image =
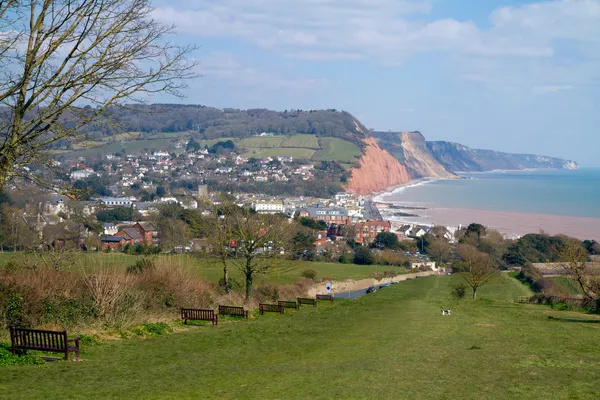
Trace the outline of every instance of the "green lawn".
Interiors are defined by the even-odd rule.
[[[568,277],[564,276],[558,277],[551,277],[545,278],[554,282],[563,290],[567,293],[571,295],[577,295],[584,294],[577,282],[572,279]]]
[[[325,137],[320,139],[320,143],[322,150],[315,154],[314,159],[320,161],[329,161],[352,162],[361,157],[361,152],[358,146],[345,140],[337,138]]]
[[[331,278],[335,280],[356,279],[363,279],[370,278],[372,273],[394,270],[400,273],[408,272],[403,268],[396,268],[388,266],[361,266],[352,264],[294,261],[283,267],[272,272],[265,276],[258,276],[256,283],[292,283],[301,277],[301,271],[311,269],[318,271],[317,278]],[[219,261],[185,255],[162,255],[156,256],[157,262],[169,265],[180,266],[191,269],[199,276],[216,283],[222,276],[223,268]],[[118,253],[93,253],[85,254],[81,253],[77,255],[76,264],[73,268],[84,268],[95,269],[100,267],[113,268],[126,268],[143,256],[135,256]],[[0,268],[4,267],[11,259],[12,253],[3,251],[0,255]],[[241,272],[232,267],[230,272],[232,277],[241,280],[243,276]]]
[[[281,156],[292,157],[295,159],[311,159],[316,150],[304,148],[266,148],[254,149],[250,148],[244,155],[246,157],[264,158],[265,157],[274,157]]]
[[[286,139],[286,136],[274,136],[272,137],[251,137],[240,140],[237,144],[239,147],[256,148],[275,148],[280,147],[281,143]]]
[[[281,144],[282,147],[298,147],[316,149],[320,149],[318,139],[315,135],[309,134],[297,134],[284,140]]]
[[[181,332],[161,337],[120,341],[83,347],[82,363],[51,363],[44,366],[4,366],[0,375],[0,396],[9,399],[84,399],[95,398],[122,399],[367,399],[596,399],[600,397],[600,349],[597,345],[600,317],[550,309],[544,306],[512,303],[513,294],[527,295],[529,290],[505,275],[494,284],[480,289],[481,301],[450,300],[449,289],[460,279],[457,275],[416,279],[389,287],[355,301],[337,301],[333,305],[321,303],[317,308],[306,307],[297,312],[286,312],[285,316],[269,315],[241,322],[225,321],[217,327],[190,327]],[[441,317],[439,308],[452,308],[452,317]]]

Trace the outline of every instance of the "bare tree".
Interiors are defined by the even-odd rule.
[[[586,263],[589,256],[587,251],[580,242],[574,239],[566,239],[564,244],[559,249],[559,258],[566,272],[578,283],[586,297],[590,299],[596,299],[600,294],[600,269],[593,267],[591,263]]]
[[[430,254],[437,260],[440,265],[447,261],[451,254],[451,249],[450,245],[446,240],[442,238],[443,239],[436,238],[430,242],[427,249]]]
[[[266,273],[271,270],[285,266],[288,255],[294,251],[293,244],[293,239],[295,235],[295,227],[287,219],[277,215],[258,214],[250,210],[239,207],[232,203],[224,202],[218,207],[218,217],[220,222],[216,224],[213,233],[207,233],[208,238],[213,236],[213,241],[216,246],[216,251],[223,263],[225,276],[227,275],[227,268],[228,262],[242,272],[245,279],[245,287],[246,301],[250,297],[254,280],[257,275]]]
[[[0,0],[0,191],[11,177],[20,176],[44,185],[42,180],[28,170],[26,165],[44,162],[44,149],[62,139],[71,141],[80,138],[81,129],[89,124],[107,120],[109,108],[143,100],[153,93],[162,92],[180,96],[186,81],[197,76],[195,69],[196,63],[186,59],[195,46],[178,46],[165,39],[175,27],[162,25],[151,17],[153,10],[148,0]]]
[[[479,251],[474,246],[465,244],[458,247],[458,251],[463,261],[454,264],[454,268],[459,272],[467,284],[472,288],[474,301],[476,299],[477,291],[479,288],[498,276],[499,272],[496,264],[492,258],[487,254]]]

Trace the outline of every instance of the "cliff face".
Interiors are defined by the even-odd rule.
[[[435,157],[428,148],[424,136],[419,132],[399,132],[395,133],[389,132],[373,132],[373,135],[379,145],[393,154],[405,166],[412,178],[421,178],[425,177],[436,178],[452,178],[456,176],[447,170]]]
[[[352,175],[348,187],[348,191],[360,194],[369,194],[378,191],[384,190],[389,187],[408,183],[411,178],[406,168],[391,154],[387,151],[382,149],[377,143],[374,138],[369,137],[363,140],[365,146],[363,155],[359,162],[359,167],[352,170]]]
[[[427,142],[427,146],[431,153],[449,170],[471,172],[498,170],[514,170],[547,168],[560,169],[573,169],[578,167],[576,162],[553,157],[541,156],[526,154],[513,154],[487,150],[473,149],[456,143],[440,141]]]

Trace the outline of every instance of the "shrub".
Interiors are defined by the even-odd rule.
[[[359,247],[355,249],[354,259],[354,263],[360,265],[370,265],[374,263],[375,259],[375,258],[371,250],[367,247]]]
[[[266,285],[262,285],[258,287],[255,291],[255,295],[259,302],[268,301],[275,301],[279,300],[279,291],[277,286],[268,284]]]
[[[0,365],[9,365],[38,364],[45,364],[45,361],[39,357],[35,357],[25,354],[12,355],[12,349],[10,344],[0,343]]]
[[[228,277],[227,283],[227,287],[225,286],[224,279],[220,278],[219,282],[219,286],[222,290],[226,292],[229,291],[238,291],[242,290],[243,286],[237,279],[230,277]]]
[[[315,280],[317,276],[318,273],[319,272],[313,269],[307,269],[301,272],[301,276],[305,278]]]
[[[352,253],[348,252],[344,252],[339,258],[339,262],[343,264],[352,264],[353,260],[354,257],[353,257]]]
[[[466,286],[463,284],[456,284],[458,285],[454,285],[451,291],[452,296],[457,299],[462,299],[465,297],[466,291]]]
[[[134,264],[128,267],[127,268],[127,273],[130,274],[139,274],[152,270],[156,268],[156,265],[153,259],[147,258],[142,258],[134,263]]]
[[[388,278],[392,278],[396,276],[397,276],[397,272],[393,270],[387,270],[389,271],[384,271],[384,277]]]

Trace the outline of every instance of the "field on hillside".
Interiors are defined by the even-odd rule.
[[[415,279],[384,289],[355,301],[338,300],[333,304],[325,303],[280,315],[257,316],[249,321],[222,320],[218,327],[203,326],[184,328],[180,332],[158,337],[84,345],[81,363],[52,363],[42,366],[2,366],[0,393],[4,398],[19,399],[33,398],[58,399],[119,398],[142,399],[200,398],[327,399],[335,398],[420,399],[596,399],[600,397],[600,350],[597,345],[600,317],[550,309],[545,307],[511,302],[515,294],[528,295],[528,290],[517,281],[504,275],[501,280],[480,290],[482,300],[450,300],[449,290],[461,277],[447,276]],[[452,316],[441,317],[439,308],[452,308]],[[56,382],[68,382],[67,389]]]
[[[300,148],[261,148],[259,149],[250,149],[243,155],[249,157],[261,158],[268,157],[274,157],[281,156],[292,157],[295,159],[311,159],[316,151],[312,149]]]
[[[343,162],[352,162],[360,158],[361,154],[359,147],[352,143],[338,138],[325,137],[320,139],[320,144],[322,149],[315,154],[314,159],[320,161],[333,161],[335,160]]]
[[[363,266],[352,264],[345,264],[318,262],[294,261],[274,270],[265,276],[258,276],[256,283],[292,283],[301,277],[302,270],[313,269],[318,272],[317,278],[326,278],[335,280],[356,279],[366,279],[372,277],[372,274],[391,270],[401,273],[407,273],[406,269],[387,266]],[[222,277],[223,268],[219,261],[183,254],[181,255],[160,255],[155,257],[157,263],[182,267],[191,269],[198,276],[215,283]],[[77,269],[95,270],[99,268],[125,268],[133,264],[142,257],[117,253],[76,253],[75,264],[72,268]],[[13,253],[3,251],[0,255],[0,268],[4,267],[13,258]],[[242,281],[243,276],[241,272],[232,267],[230,271],[230,276],[238,280]]]
[[[562,277],[555,276],[557,277],[550,277],[546,278],[556,283],[562,290],[571,295],[577,295],[584,294],[577,282],[570,278],[566,276],[560,276]]]
[[[236,143],[238,147],[257,148],[269,148],[280,147],[282,142],[287,138],[284,136],[274,136],[272,137],[251,137],[240,140]]]
[[[151,139],[115,142],[101,146],[72,151],[64,153],[62,154],[70,158],[81,157],[91,157],[99,154],[104,155],[119,152],[123,149],[128,153],[140,153],[147,149],[150,151],[175,151],[173,139],[169,138],[162,139]]]
[[[315,149],[320,149],[318,139],[316,135],[306,134],[297,134],[287,138],[281,144],[282,147],[299,147]]]

